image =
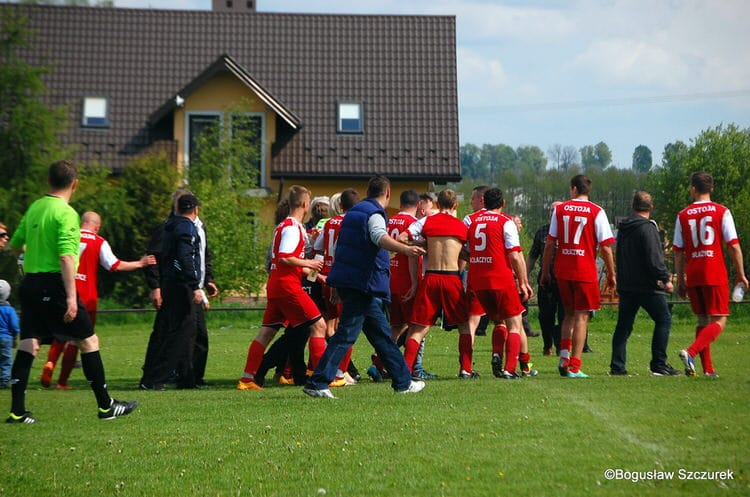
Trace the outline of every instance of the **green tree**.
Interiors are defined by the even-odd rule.
[[[460,160],[462,177],[469,177],[475,180],[482,178],[486,178],[487,174],[487,164],[482,161],[482,151],[478,146],[469,143],[460,147]]]
[[[645,173],[649,172],[652,166],[652,152],[646,145],[639,145],[634,150],[632,158],[632,169],[639,173]]]
[[[529,171],[535,173],[541,173],[546,169],[547,163],[547,159],[543,151],[537,146],[519,146],[516,150],[517,161],[516,164],[516,168],[525,171]]]
[[[589,171],[593,169],[598,170],[602,170],[606,168],[611,164],[612,158],[612,154],[607,144],[603,142],[600,142],[595,145],[589,145],[585,146],[580,149],[581,163],[585,171]]]
[[[48,68],[29,65],[20,56],[18,52],[30,43],[30,35],[25,18],[18,16],[5,7],[0,12],[0,103],[0,175],[4,178],[0,190],[0,217],[12,230],[29,204],[46,190],[46,171],[52,162],[69,156],[71,152],[62,146],[57,134],[66,124],[65,108],[51,108],[43,101],[46,90],[41,77],[49,72]]]
[[[482,161],[487,164],[488,174],[488,180],[492,181],[496,180],[498,174],[505,171],[514,169],[517,161],[516,151],[510,146],[503,144],[490,145],[485,143],[482,147]]]

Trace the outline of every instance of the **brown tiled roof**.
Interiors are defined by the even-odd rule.
[[[32,63],[52,63],[53,69],[46,79],[52,102],[69,104],[72,124],[67,140],[82,144],[82,159],[97,157],[116,168],[123,166],[128,156],[143,149],[155,138],[147,120],[224,55],[302,123],[298,132],[280,119],[279,139],[270,165],[272,177],[362,177],[376,172],[403,179],[455,180],[459,177],[455,34],[455,17],[443,16],[373,16],[263,13],[247,14],[189,11],[43,6],[8,4],[29,18],[36,37],[24,57]],[[81,129],[81,103],[83,96],[107,96],[110,100],[110,127],[106,129]],[[365,133],[361,135],[336,134],[336,106],[339,101],[363,102]]]

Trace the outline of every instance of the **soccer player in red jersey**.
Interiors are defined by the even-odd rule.
[[[122,261],[115,256],[107,240],[98,234],[101,228],[101,217],[97,212],[87,211],[81,216],[81,235],[79,253],[79,263],[75,277],[77,293],[90,315],[92,326],[95,326],[98,303],[98,294],[97,283],[99,265],[109,272],[124,271],[134,271],[157,263],[154,255],[147,255],[136,261]],[[57,340],[53,340],[48,353],[47,361],[42,370],[41,381],[42,385],[46,387],[50,386],[53,372],[60,354],[63,353],[62,367],[55,389],[64,390],[70,389],[67,381],[75,364],[79,348],[72,342],[61,342]]]
[[[561,344],[559,370],[561,375],[573,378],[584,378],[588,376],[580,370],[590,311],[600,309],[601,301],[596,262],[596,250],[598,245],[605,265],[608,287],[617,288],[611,245],[615,240],[606,214],[602,208],[589,200],[591,180],[582,174],[571,178],[571,199],[556,207],[552,216],[547,242],[545,246],[540,284],[545,286],[551,281],[550,266],[554,254],[554,269],[565,314],[561,330]]]
[[[714,188],[713,178],[706,172],[692,173],[690,191],[693,203],[678,213],[673,243],[675,254],[675,269],[678,280],[678,295],[683,298],[688,296],[693,312],[697,315],[696,339],[687,349],[681,350],[679,354],[686,367],[686,376],[696,376],[694,357],[700,355],[705,376],[716,377],[711,358],[710,345],[725,328],[729,311],[728,275],[723,256],[722,242],[727,245],[730,258],[736,273],[735,284],[744,284],[746,289],[749,284],[744,272],[743,257],[732,214],[727,207],[711,201],[711,193]]]
[[[480,215],[474,216],[469,229],[469,284],[483,308],[498,327],[504,323],[507,328],[507,337],[502,341],[507,360],[503,369],[499,364],[503,350],[496,351],[493,336],[493,373],[500,367],[500,372],[494,375],[507,379],[519,378],[516,369],[521,348],[522,322],[522,314],[524,310],[521,300],[526,300],[532,296],[533,292],[527,280],[525,262],[521,249],[518,231],[512,217],[502,212],[504,201],[502,190],[490,187],[484,194],[485,209]],[[514,273],[519,275],[517,283]]]
[[[323,336],[325,332],[325,323],[317,306],[301,286],[301,277],[311,271],[322,271],[324,261],[304,259],[305,239],[305,230],[301,223],[309,211],[311,196],[310,191],[303,187],[295,185],[289,189],[288,200],[291,214],[276,227],[273,239],[271,264],[267,287],[267,304],[261,329],[249,346],[246,363],[243,374],[236,388],[240,390],[259,390],[263,389],[253,379],[262,361],[264,351],[281,326],[288,325],[301,331],[309,327],[311,335]]]
[[[446,325],[457,325],[459,329],[459,342],[460,378],[477,378],[478,374],[472,370],[472,357],[473,353],[472,340],[468,324],[468,304],[459,271],[459,255],[467,239],[468,229],[454,214],[458,204],[454,190],[444,189],[438,195],[439,212],[416,221],[409,226],[408,233],[401,234],[401,241],[410,237],[415,240],[425,239],[427,247],[427,265],[424,277],[418,287],[405,346],[404,357],[409,368],[413,370],[414,365],[421,341],[442,311]]]
[[[469,327],[472,337],[476,336],[476,331],[480,327],[483,317],[485,321],[483,325],[486,329],[486,313],[467,280],[467,296],[469,304]],[[465,216],[463,220],[464,224],[468,227],[471,225],[474,219],[485,211],[484,198],[484,194],[489,188],[489,186],[481,185],[473,188],[470,202],[473,212]],[[495,333],[493,330],[493,344],[495,343],[494,339]]]

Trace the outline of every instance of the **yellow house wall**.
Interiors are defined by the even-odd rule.
[[[265,114],[265,138],[264,155],[265,177],[266,184],[270,187],[270,168],[271,146],[276,140],[275,132],[276,128],[276,114],[259,99],[254,92],[228,72],[217,75],[185,99],[184,107],[175,110],[174,125],[174,139],[179,142],[177,157],[179,167],[185,167],[185,138],[186,112],[216,112],[223,113],[244,100],[245,105],[242,110],[248,112],[259,112]]]

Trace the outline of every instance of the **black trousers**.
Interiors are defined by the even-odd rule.
[[[539,322],[543,339],[543,345],[544,349],[549,349],[554,345],[557,354],[559,353],[561,334],[561,326],[564,315],[564,310],[561,303],[557,287],[554,283],[547,286],[538,286],[537,300],[539,308]]]
[[[209,339],[205,316],[205,311],[202,304],[192,304],[195,306],[196,326],[196,332],[195,345],[193,353],[193,366],[195,382],[199,385],[204,383],[204,378],[209,349]]]

